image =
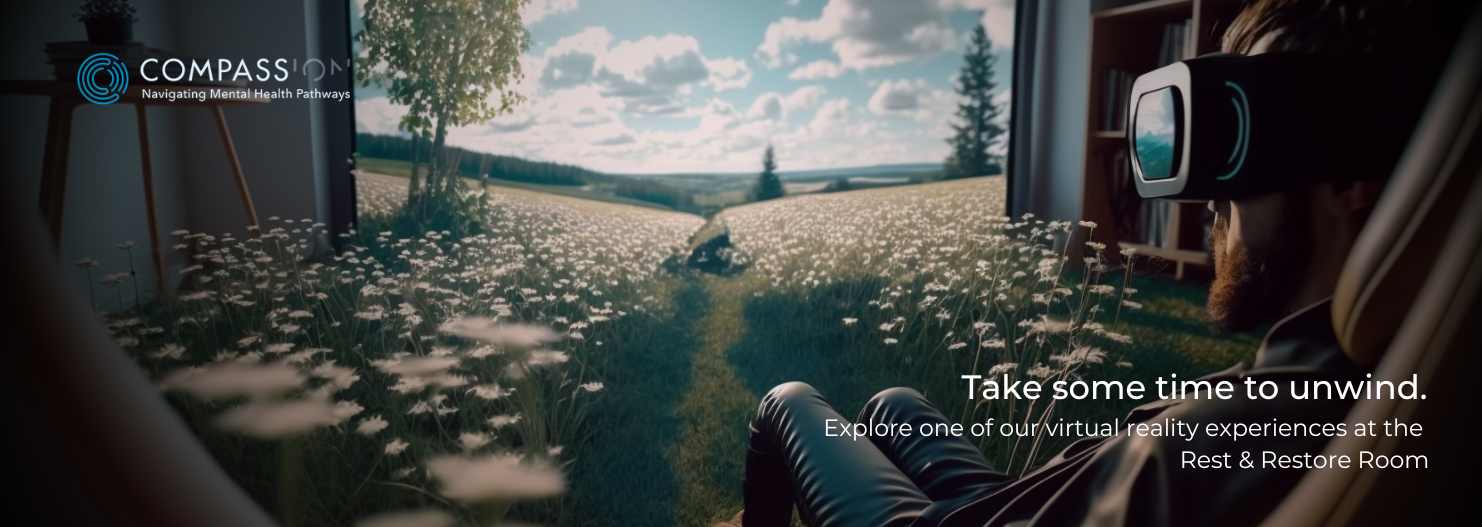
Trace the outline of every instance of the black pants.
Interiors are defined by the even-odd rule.
[[[745,470],[743,524],[748,527],[789,525],[794,503],[807,524],[814,526],[898,526],[929,523],[958,504],[1009,481],[1009,477],[991,469],[976,446],[957,436],[931,437],[894,435],[864,439],[826,436],[825,421],[830,418],[845,422],[814,388],[804,383],[792,382],[776,386],[763,399],[751,425]],[[857,422],[909,423],[917,430],[928,424],[950,422],[917,391],[906,388],[891,388],[872,397],[862,410]]]

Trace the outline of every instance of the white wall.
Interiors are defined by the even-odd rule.
[[[261,221],[266,222],[269,217],[322,219],[317,209],[315,157],[310,101],[291,99],[260,105],[226,107],[225,112]],[[310,53],[305,4],[296,2],[254,2],[177,0],[174,11],[180,51],[194,56],[255,59],[261,57],[306,58]],[[214,122],[206,111],[190,111],[182,120],[181,153],[191,175],[183,180],[191,228],[208,232],[240,232],[245,218]],[[287,82],[253,84],[263,88],[306,88],[309,84],[302,75],[291,74]]]
[[[126,253],[113,247],[123,241],[137,242],[133,258],[142,292],[151,293],[154,277],[148,249],[149,238],[145,214],[137,128],[133,106],[83,106],[76,110],[73,122],[60,256],[81,295],[86,295],[87,285],[84,272],[70,265],[79,258],[90,257],[100,261],[102,272],[126,271],[130,265]],[[0,79],[49,79],[53,76],[42,49],[45,42],[86,39],[82,25],[72,18],[77,2],[24,0],[6,2],[0,22]],[[47,99],[40,97],[0,96],[0,115],[4,115],[5,137],[0,143],[0,159],[4,172],[4,190],[16,202],[37,208],[48,110]],[[186,224],[186,199],[181,183],[185,176],[175,146],[180,141],[179,110],[154,108],[148,110],[159,225],[167,237],[169,231]],[[135,26],[135,38],[158,47],[175,47],[176,33],[169,0],[134,0],[140,19]],[[98,289],[104,308],[111,309],[117,304],[112,293]],[[168,263],[178,267],[180,260],[173,257]],[[125,296],[132,297],[132,287]]]
[[[150,294],[153,283],[133,106],[85,106],[77,109],[71,144],[61,259],[65,266],[84,256],[100,260],[104,273],[128,269],[126,254],[113,247],[119,242],[135,240],[134,265],[139,269],[141,290]],[[147,45],[201,58],[319,57],[318,25],[322,7],[314,2],[245,2],[226,0],[132,0],[139,13],[134,37]],[[167,283],[172,283],[185,261],[172,253],[169,233],[178,228],[217,233],[244,233],[245,217],[215,125],[207,109],[154,107],[148,110],[162,250],[173,257],[167,261]],[[322,104],[296,100],[282,100],[249,107],[228,107],[225,111],[261,221],[273,216],[327,220],[327,173]],[[72,18],[76,1],[6,0],[0,26],[1,79],[51,79],[42,49],[46,41],[85,40],[83,26]],[[47,117],[47,102],[43,97],[0,97],[0,115],[4,116],[6,139],[0,142],[6,192],[28,197],[16,200],[36,206]],[[253,84],[261,88],[308,87],[309,81],[300,75],[293,75],[283,84]],[[88,285],[78,269],[75,287],[85,296]],[[103,307],[113,309],[115,302],[110,299]]]

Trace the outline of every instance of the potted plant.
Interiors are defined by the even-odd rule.
[[[118,45],[133,41],[132,26],[136,20],[135,9],[128,0],[84,0],[75,17],[85,25],[89,43],[101,45]]]

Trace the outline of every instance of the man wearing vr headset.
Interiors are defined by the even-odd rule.
[[[1245,7],[1225,31],[1222,48],[1233,56],[1185,61],[1145,75],[1134,88],[1130,143],[1139,192],[1144,196],[1207,201],[1216,215],[1211,242],[1216,274],[1207,303],[1210,318],[1225,329],[1243,330],[1274,322],[1252,365],[1241,364],[1205,378],[1218,380],[1363,379],[1366,370],[1347,359],[1333,334],[1328,301],[1349,252],[1411,131],[1380,128],[1414,123],[1463,16],[1445,16],[1430,2],[1315,0],[1258,0]],[[1087,438],[1072,444],[1043,467],[1017,478],[994,471],[975,447],[963,439],[884,436],[855,441],[825,436],[826,421],[844,422],[816,390],[800,382],[780,384],[765,396],[751,424],[745,469],[743,526],[788,525],[794,504],[809,525],[998,525],[1028,521],[1050,525],[1093,524],[1157,525],[1254,524],[1266,517],[1306,471],[1266,466],[1203,469],[1184,466],[1183,453],[1266,451],[1290,460],[1321,454],[1328,438],[1304,436],[1243,439],[1152,437]],[[1352,401],[1159,400],[1134,409],[1123,422],[1173,419],[1195,424],[1341,423]],[[914,390],[893,387],[868,401],[855,422],[931,424],[950,421]],[[1414,100],[1383,100],[1380,86],[1413,86]],[[1371,95],[1365,107],[1344,108],[1337,102],[1361,97]],[[1144,148],[1151,158],[1137,159],[1148,140],[1164,140],[1164,149]],[[1366,66],[1373,83],[1343,85],[1364,78]],[[1361,112],[1385,114],[1366,121]],[[1404,67],[1385,70],[1398,59]]]

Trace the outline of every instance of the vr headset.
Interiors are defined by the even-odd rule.
[[[1137,77],[1129,94],[1127,133],[1136,188],[1142,197],[1197,201],[1235,199],[1289,190],[1320,181],[1338,181],[1388,177],[1406,145],[1431,88],[1431,78],[1393,60],[1370,57],[1339,58],[1293,53],[1275,53],[1249,56],[1211,55],[1171,64]]]

